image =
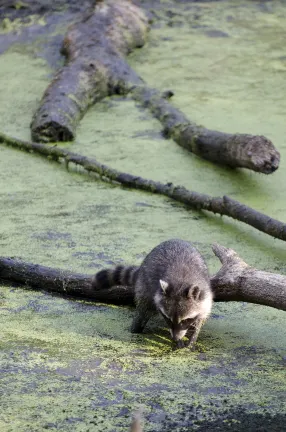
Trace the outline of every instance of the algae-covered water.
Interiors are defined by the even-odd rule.
[[[257,305],[237,303],[215,304],[212,316],[202,331],[198,352],[172,351],[167,331],[159,318],[152,321],[143,335],[130,335],[129,328],[133,313],[132,309],[65,299],[38,292],[2,285],[0,289],[0,430],[5,432],[54,430],[67,431],[127,431],[131,414],[139,405],[143,405],[146,431],[284,430],[286,418],[286,351],[285,312]],[[173,103],[199,124],[227,132],[245,132],[264,135],[271,139],[281,154],[280,168],[272,175],[266,176],[244,170],[234,170],[216,166],[189,153],[161,135],[160,124],[131,101],[118,98],[107,99],[90,109],[80,124],[75,142],[63,145],[71,150],[97,159],[118,169],[165,182],[170,181],[213,196],[226,194],[278,219],[286,221],[285,180],[285,93],[286,53],[285,42],[286,6],[284,2],[162,2],[145,2],[152,10],[155,20],[146,46],[129,57],[130,63],[149,85],[174,91]],[[67,171],[59,164],[0,145],[0,194],[1,202],[0,255],[20,257],[26,261],[87,273],[118,263],[138,263],[151,248],[167,238],[178,237],[193,241],[205,257],[212,273],[220,267],[211,250],[211,243],[216,242],[235,249],[249,264],[259,268],[286,274],[286,257],[285,244],[238,222],[209,214],[190,210],[163,197],[128,190],[104,183],[75,170]],[[57,50],[68,19],[59,12],[51,18],[45,17],[11,34],[2,28],[0,66],[0,130],[13,136],[29,140],[31,118],[56,66],[62,62]]]

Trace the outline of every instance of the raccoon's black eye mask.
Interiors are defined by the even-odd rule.
[[[191,327],[194,323],[195,325],[196,317],[192,318],[188,318],[184,320],[183,320],[178,324],[184,327]],[[168,318],[161,310],[160,312],[162,316],[163,316],[165,320],[168,324],[168,325],[172,325],[173,323],[170,318]]]

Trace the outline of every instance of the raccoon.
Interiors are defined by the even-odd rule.
[[[150,252],[143,261],[140,267],[131,266],[129,267],[119,266],[114,269],[100,271],[93,278],[92,284],[94,289],[102,289],[117,285],[133,286],[134,290],[136,309],[131,328],[131,333],[141,333],[149,320],[156,312],[160,313],[168,325],[172,339],[177,343],[178,347],[188,346],[192,348],[196,341],[202,325],[211,312],[213,297],[210,285],[210,279],[207,267],[203,258],[197,249],[187,241],[173,239],[161,243]],[[186,334],[188,341],[186,345],[181,340]]]

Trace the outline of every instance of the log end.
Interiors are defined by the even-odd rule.
[[[270,174],[274,172],[278,169],[280,161],[280,154],[273,144],[270,140],[263,136],[256,136],[251,139],[249,145],[251,147],[251,151],[255,155],[252,157],[252,161],[255,167],[257,167],[257,171],[261,172],[265,174]]]
[[[217,258],[219,259],[222,264],[224,264],[237,257],[237,255],[235,251],[229,248],[227,248],[217,243],[216,243],[212,245],[212,249]]]
[[[35,127],[32,122],[31,127],[31,135],[32,141],[37,142],[49,143],[50,142],[62,142],[71,141],[75,139],[75,134],[73,130],[67,126],[59,122],[52,120],[47,120],[47,122],[41,122],[41,124]]]
[[[244,272],[249,266],[243,261],[233,249],[227,248],[221,245],[217,244],[213,244],[212,249],[214,253],[220,261],[222,265],[221,269],[217,273],[211,277],[211,285],[214,295],[215,300],[218,301],[240,300],[240,279]]]
[[[270,140],[263,136],[255,136],[242,134],[240,135],[236,135],[234,139],[232,137],[233,144],[240,147],[241,166],[252,170],[258,172],[265,174],[271,174],[277,170],[279,166],[280,160],[280,154],[273,144]]]

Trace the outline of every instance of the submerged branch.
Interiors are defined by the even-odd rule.
[[[286,276],[258,270],[249,266],[232,250],[216,244],[213,247],[213,251],[222,263],[222,268],[210,279],[215,296],[215,301],[243,301],[272,307],[286,311]],[[92,289],[92,275],[80,274],[24,262],[10,258],[0,257],[0,280],[19,284],[36,289],[67,296],[82,298],[107,303],[125,305],[134,305],[134,291],[132,287],[115,286],[108,289],[98,290]]]
[[[89,158],[56,146],[50,147],[40,143],[35,143],[10,137],[0,132],[0,142],[5,143],[19,149],[37,153],[43,156],[57,160],[63,159],[67,165],[71,162],[82,167],[88,172],[93,172],[101,176],[103,182],[107,180],[116,182],[131,189],[137,189],[147,191],[156,194],[160,194],[198,210],[205,210],[227,216],[245,223],[271,236],[286,241],[286,224],[270,217],[226,196],[220,197],[214,197],[189,190],[182,186],[176,186],[171,183],[164,184],[127,173],[121,172],[99,162],[93,158]]]

